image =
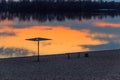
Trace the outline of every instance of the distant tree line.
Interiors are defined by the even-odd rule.
[[[120,7],[120,3],[118,2],[110,1],[110,2],[99,0],[21,0],[17,1],[11,0],[5,1],[7,0],[0,0],[0,11],[3,11],[8,12],[6,11],[13,12],[52,12],[50,11],[55,12],[53,11],[57,12],[55,11],[60,12],[58,11],[63,12],[69,11],[76,12],[86,12],[91,11],[106,10],[112,10],[119,11]]]

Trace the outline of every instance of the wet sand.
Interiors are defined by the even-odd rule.
[[[0,59],[0,80],[120,80],[120,50],[109,50],[105,51],[97,51],[91,52],[77,53],[71,53],[70,55],[70,59],[68,59],[66,54],[60,55],[42,56],[40,58],[40,62],[38,62],[36,61],[36,57],[28,57],[14,58]],[[84,57],[84,54],[87,53],[89,54],[89,57]],[[80,57],[79,55],[80,53]]]

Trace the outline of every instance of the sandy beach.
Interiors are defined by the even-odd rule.
[[[40,58],[40,62],[38,62],[36,61],[36,57],[30,57],[12,58],[0,59],[0,80],[120,80],[120,50],[108,50],[104,51],[97,51],[91,52],[77,53],[71,53],[70,55],[70,59],[68,59],[66,54],[59,55],[41,56]],[[89,54],[89,57],[84,57],[84,54],[87,53]],[[81,55],[78,57],[79,53]]]

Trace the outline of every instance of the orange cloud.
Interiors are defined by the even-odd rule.
[[[96,26],[101,27],[109,27],[120,28],[120,23],[116,23],[104,22],[94,22],[96,23],[92,23]]]
[[[69,52],[86,51],[90,49],[84,49],[82,46],[80,47],[76,45],[94,45],[103,44],[107,42],[105,41],[95,40],[93,37],[93,39],[87,36],[89,36],[92,34],[89,34],[89,30],[73,30],[68,27],[60,26],[52,27],[54,26],[33,26],[33,27],[17,29],[13,29],[13,30],[16,34],[18,36],[5,37],[1,38],[0,41],[1,46],[10,47],[15,47],[28,49],[34,51],[38,50],[37,49],[37,44],[36,42],[26,41],[25,39],[29,38],[38,37],[43,37],[52,39],[53,40],[41,42],[40,45],[40,52],[42,53],[41,55],[49,54],[53,54]]]

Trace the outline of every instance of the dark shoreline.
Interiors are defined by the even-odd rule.
[[[101,53],[105,53],[103,55],[106,54],[109,54],[111,52],[119,52],[120,55],[120,49],[113,49],[111,50],[106,50],[92,51],[78,52],[62,53],[57,54],[45,55],[40,55],[41,58],[50,57],[48,58],[52,57],[50,58],[54,57],[58,57],[61,56],[59,57],[65,56],[63,57],[67,59],[67,54],[68,54],[75,57],[76,59],[77,57],[80,53],[81,57],[85,57],[84,56],[86,53],[90,55],[92,54],[93,56],[93,54],[98,55],[102,55]],[[23,57],[13,57],[5,58],[1,58],[1,60],[2,60],[6,59],[4,60],[11,59],[17,59],[22,58],[20,59],[24,58],[22,59],[27,58],[36,58],[38,56],[25,56]]]
[[[0,79],[3,80],[119,80],[120,78],[120,68],[119,70],[120,65],[119,60],[120,62],[120,51],[119,49],[117,50],[111,50],[92,52],[87,52],[91,55],[89,57],[85,57],[81,56],[80,58],[76,58],[76,55],[71,55],[71,58],[69,59],[66,58],[66,54],[62,55],[55,55],[47,56],[43,56],[40,58],[40,62],[38,62],[36,61],[36,57],[30,57],[14,58],[0,59]]]

